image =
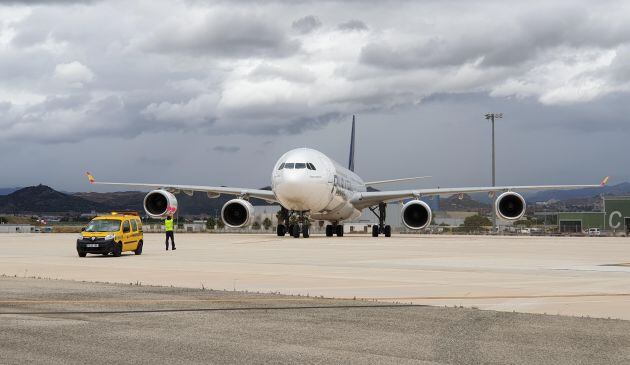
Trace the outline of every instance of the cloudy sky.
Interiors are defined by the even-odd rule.
[[[629,180],[630,100],[630,3],[623,1],[475,1],[365,1],[56,1],[0,1],[0,188],[45,183],[59,189],[74,191],[90,190],[82,174],[89,169],[101,180],[111,180],[260,187],[268,185],[272,165],[286,149],[303,146],[315,147],[344,164],[347,159],[351,114],[358,115],[356,171],[368,180],[430,174],[435,177],[420,186],[487,185],[490,181],[490,127],[483,114],[492,111],[505,113],[497,125],[497,182],[503,184],[591,183],[610,173],[615,182]]]

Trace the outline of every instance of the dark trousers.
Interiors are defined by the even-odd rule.
[[[169,237],[171,241],[171,245],[173,249],[175,248],[174,233],[173,231],[166,231],[166,240],[165,242],[167,251],[169,247]]]

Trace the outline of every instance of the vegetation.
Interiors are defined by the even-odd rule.
[[[225,225],[222,219],[218,219],[216,223],[217,229],[222,229],[226,226]]]
[[[4,217],[0,217],[0,224],[4,224],[8,223],[8,220]]]
[[[256,230],[260,230],[261,228],[261,224],[257,221],[255,221],[252,226],[252,229]]]
[[[271,220],[267,217],[263,220],[262,224],[265,230],[269,230],[269,229],[272,225],[272,224]]]
[[[485,231],[487,227],[492,225],[492,222],[486,217],[479,215],[474,215],[465,218],[464,223],[461,227],[461,230],[467,232],[474,232]]]
[[[466,217],[463,225],[466,227],[482,227],[491,226],[492,224],[491,220],[489,218],[479,215],[474,215],[472,216]]]
[[[209,217],[206,222],[206,228],[210,230],[214,230],[216,225],[217,225],[217,220],[213,217]]]

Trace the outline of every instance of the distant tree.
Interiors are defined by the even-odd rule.
[[[209,217],[206,222],[206,228],[210,230],[214,230],[217,223],[216,219],[213,217]]]
[[[269,229],[272,225],[272,221],[267,217],[263,220],[262,224],[265,230],[269,230]]]
[[[0,224],[7,224],[8,222],[6,218],[4,217],[0,217]]]
[[[217,229],[222,229],[226,226],[225,225],[222,219],[218,219],[216,223]]]
[[[465,218],[463,226],[463,230],[470,232],[480,230],[485,228],[483,227],[491,226],[492,222],[486,217],[479,215],[474,215]]]
[[[257,221],[253,223],[252,228],[252,229],[256,230],[260,230],[261,226],[259,222]]]

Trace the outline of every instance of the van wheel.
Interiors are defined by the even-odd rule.
[[[113,249],[112,253],[114,257],[120,257],[122,253],[122,242],[117,242],[119,243],[115,243]]]
[[[81,257],[86,257],[86,252],[84,252],[78,251],[78,256]]]
[[[137,248],[134,252],[136,255],[141,255],[142,253],[143,246],[143,242],[141,241],[139,241]]]

